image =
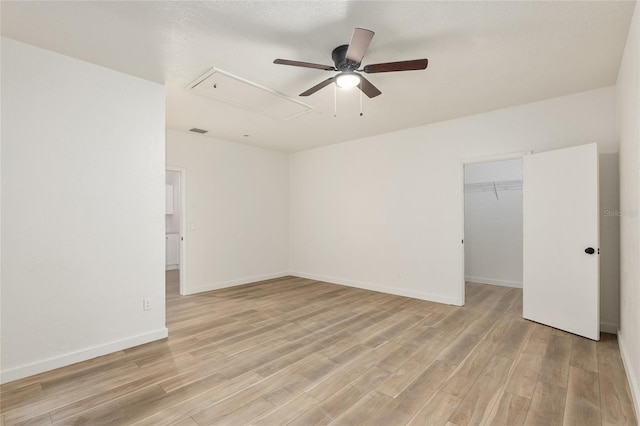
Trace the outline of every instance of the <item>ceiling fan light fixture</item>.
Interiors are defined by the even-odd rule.
[[[335,82],[338,87],[344,89],[351,89],[359,85],[361,81],[360,77],[357,73],[353,72],[341,72],[336,78]]]

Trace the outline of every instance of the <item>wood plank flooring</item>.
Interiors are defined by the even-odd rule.
[[[465,307],[461,308],[292,277],[283,278],[186,297],[178,296],[177,270],[167,272],[167,321],[170,338],[2,385],[0,425],[227,425],[509,425],[637,425],[615,335],[604,334],[598,343],[522,319],[522,290],[468,283]]]

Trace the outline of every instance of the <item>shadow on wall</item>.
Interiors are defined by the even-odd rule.
[[[600,237],[600,290],[601,322],[602,332],[616,333],[619,323],[620,310],[619,301],[620,293],[619,289],[620,279],[620,226],[619,171],[619,153],[599,154]]]

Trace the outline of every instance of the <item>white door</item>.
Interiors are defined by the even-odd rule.
[[[595,340],[599,340],[599,218],[598,193],[598,156],[596,143],[531,155],[523,157],[523,317],[528,319]]]

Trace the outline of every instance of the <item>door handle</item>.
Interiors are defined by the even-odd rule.
[[[590,255],[594,254],[595,252],[594,248],[590,247],[589,247],[585,249],[585,253],[589,254]]]

